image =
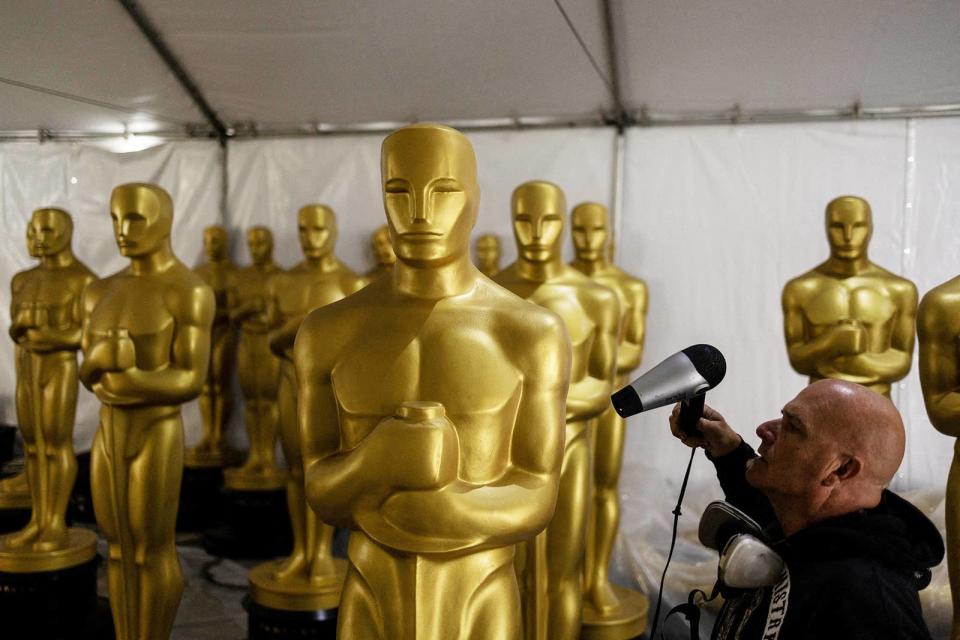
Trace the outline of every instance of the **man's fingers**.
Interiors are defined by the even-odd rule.
[[[703,408],[702,417],[714,421],[724,421],[723,416],[717,411],[710,406],[705,404]]]

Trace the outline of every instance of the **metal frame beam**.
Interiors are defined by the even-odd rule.
[[[610,82],[615,103],[615,124],[620,132],[633,121],[631,116],[624,106],[620,82],[619,63],[619,50],[616,39],[615,24],[612,11],[611,0],[602,0],[604,23],[604,30],[607,52]]]

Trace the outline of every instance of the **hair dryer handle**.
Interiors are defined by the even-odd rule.
[[[682,400],[680,404],[680,412],[678,418],[678,425],[681,431],[686,434],[692,436],[697,436],[701,435],[696,426],[702,415],[705,402],[705,392],[688,399]]]

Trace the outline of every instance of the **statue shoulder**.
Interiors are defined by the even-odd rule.
[[[918,332],[923,339],[941,334],[947,334],[951,339],[960,333],[960,275],[936,287],[925,294],[919,305],[917,320]]]

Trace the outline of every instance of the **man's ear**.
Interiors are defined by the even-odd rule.
[[[832,486],[841,481],[849,480],[860,474],[863,468],[862,460],[856,456],[843,456],[837,462],[837,466],[827,477],[822,483],[826,486]]]

